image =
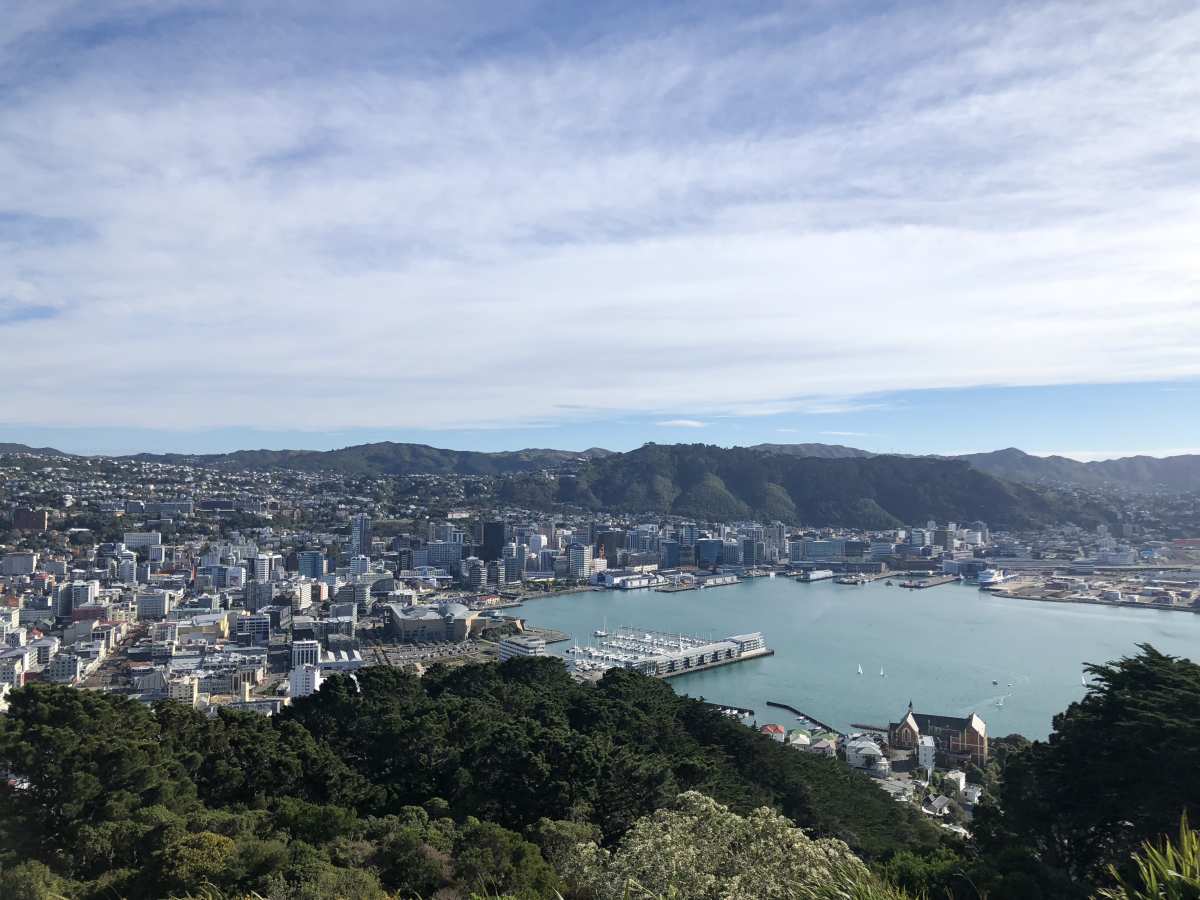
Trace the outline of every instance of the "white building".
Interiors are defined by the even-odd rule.
[[[542,638],[520,635],[503,638],[499,645],[499,658],[501,662],[520,656],[546,656],[546,642]]]
[[[289,695],[294,698],[308,696],[318,691],[322,683],[323,679],[320,667],[316,665],[301,665],[292,669],[289,675]]]
[[[932,735],[923,735],[918,739],[917,756],[918,766],[928,771],[932,771],[935,767],[936,751],[936,744]]]

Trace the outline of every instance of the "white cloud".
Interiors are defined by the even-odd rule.
[[[871,436],[871,434],[867,432],[855,431],[821,431],[820,434],[826,436],[849,437],[862,437]]]
[[[4,417],[43,425],[254,426],[265,428],[474,427],[704,407],[708,416],[861,410],[880,391],[936,387],[1164,379],[1200,375],[1198,295],[1200,88],[1195,79],[1200,10],[1187,3],[983,5],[945,16],[915,9],[809,28],[785,15],[732,32],[727,21],[655,22],[581,42],[559,34],[501,53],[483,49],[511,13],[518,34],[541,35],[549,25],[480,3],[462,17],[362,4],[336,20],[303,3],[283,7],[273,28],[250,28],[239,5],[172,6],[122,3],[112,15],[69,3],[13,17],[0,54],[0,303],[61,311],[58,322],[12,317],[0,326],[12,381]]]
[[[673,419],[655,422],[658,427],[676,428],[688,428],[693,429],[706,427],[707,423],[699,420],[689,419]]]

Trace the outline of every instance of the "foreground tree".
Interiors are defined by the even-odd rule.
[[[1080,893],[1106,882],[1110,865],[1124,866],[1143,842],[1154,842],[1175,831],[1182,812],[1195,818],[1200,802],[1200,772],[1194,762],[1200,755],[1200,666],[1141,645],[1139,655],[1106,665],[1088,666],[1094,684],[1085,697],[1055,718],[1051,737],[1009,757],[996,808],[985,809],[977,819],[976,835],[981,849],[999,878],[990,891],[993,897],[1038,896],[1002,886],[1004,874],[1019,870],[1039,873],[1031,880],[1047,882],[1059,877],[1072,881]]]
[[[580,843],[559,858],[563,873],[576,895],[603,900],[625,900],[632,897],[708,900],[822,900],[835,897],[897,899],[904,896],[881,884],[843,842],[833,839],[813,840],[783,816],[765,807],[742,817],[698,792],[682,793],[671,806],[638,820],[611,852],[592,842]]]

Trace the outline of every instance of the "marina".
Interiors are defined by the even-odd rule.
[[[668,678],[773,654],[760,632],[734,635],[718,641],[672,632],[648,631],[630,626],[622,626],[610,633],[606,626],[593,632],[597,642],[586,646],[574,644],[565,651],[568,667],[573,674],[586,678],[597,678],[610,668],[632,669],[654,677]]]
[[[881,579],[853,589],[825,581],[803,585],[790,578],[757,578],[709,592],[597,591],[537,600],[522,610],[530,624],[553,627],[584,643],[604,622],[647,623],[659,630],[714,642],[750,627],[760,630],[775,656],[743,659],[738,664],[687,670],[670,678],[676,691],[759,712],[762,723],[767,700],[782,699],[845,732],[852,722],[891,722],[912,700],[920,706],[958,716],[977,710],[993,734],[1043,738],[1049,733],[1053,716],[1084,695],[1081,667],[1137,653],[1136,644],[1147,641],[1163,652],[1193,658],[1200,643],[1200,616],[1143,608],[1026,601],[982,591],[973,583],[946,583],[937,590],[904,590]],[[546,648],[568,660],[569,641]]]

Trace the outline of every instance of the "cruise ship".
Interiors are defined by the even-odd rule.
[[[1013,576],[1006,573],[1001,569],[987,569],[980,572],[977,579],[980,588],[983,589],[999,585],[1011,579]]]

